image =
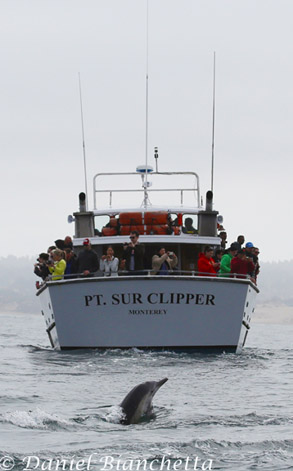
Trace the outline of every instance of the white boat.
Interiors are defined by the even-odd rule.
[[[164,172],[154,171],[149,167],[138,167],[137,172],[125,173],[97,174],[94,178],[94,207],[93,211],[87,211],[84,192],[80,194],[80,210],[74,214],[75,225],[74,248],[75,253],[81,250],[84,238],[89,238],[94,249],[100,258],[110,244],[114,248],[116,257],[123,258],[123,244],[129,241],[129,231],[138,228],[140,233],[139,242],[145,246],[145,271],[131,274],[121,271],[117,277],[106,277],[98,272],[91,278],[81,277],[45,282],[36,293],[40,299],[47,332],[53,349],[89,348],[114,349],[138,348],[143,349],[163,349],[175,351],[189,350],[241,352],[247,337],[258,291],[256,285],[248,278],[213,276],[197,272],[197,259],[204,246],[220,247],[220,239],[217,234],[218,212],[213,210],[212,191],[207,192],[205,208],[201,202],[198,175],[191,172]],[[151,268],[151,259],[161,246],[178,255],[178,268],[167,275],[153,275]],[[135,189],[113,187],[101,189],[97,182],[118,177],[129,182],[131,178],[142,178],[142,186]],[[120,201],[129,190],[132,197],[142,191],[143,198],[142,205],[137,207],[123,206],[113,207],[113,197],[118,196]],[[155,180],[175,176],[178,180],[186,176],[195,180],[186,187],[161,187],[155,184]],[[178,204],[151,205],[149,200],[156,193],[160,195],[180,195]],[[196,232],[184,233],[184,224],[187,217],[192,218]],[[185,205],[184,198],[187,193],[195,195],[195,203],[191,206]],[[104,195],[109,196],[109,204],[99,208],[97,202]],[[170,232],[170,219],[166,220],[167,215],[174,221]],[[119,231],[116,226],[121,222]],[[150,179],[154,180],[151,188]]]

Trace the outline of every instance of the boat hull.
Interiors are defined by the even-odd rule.
[[[132,348],[182,350],[197,350],[241,351],[247,336],[258,290],[249,280],[230,279],[194,276],[187,277],[175,276],[146,276],[78,279],[49,282],[38,291],[41,302],[47,330],[52,346],[57,349],[90,348],[112,349],[117,348]]]

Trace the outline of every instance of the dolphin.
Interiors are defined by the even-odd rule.
[[[126,396],[120,405],[125,416],[121,419],[120,423],[126,425],[138,423],[138,422],[143,415],[149,415],[152,411],[152,400],[155,394],[158,390],[169,378],[165,378],[159,381],[148,381],[140,384],[134,387]]]

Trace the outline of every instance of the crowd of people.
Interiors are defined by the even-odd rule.
[[[56,280],[80,277],[93,277],[98,270],[106,276],[112,276],[117,277],[120,269],[124,275],[139,274],[144,274],[144,258],[145,246],[139,243],[139,233],[135,230],[130,233],[130,241],[123,244],[123,254],[120,260],[116,257],[112,246],[108,246],[105,254],[99,259],[97,254],[93,249],[89,238],[85,238],[83,242],[83,248],[78,255],[74,254],[72,239],[68,236],[64,239],[55,240],[55,245],[49,247],[47,253],[41,253],[34,267],[34,273],[44,281],[48,279]],[[243,236],[239,236],[236,242],[233,242],[227,250],[222,246],[214,251],[213,247],[206,246],[203,252],[199,254],[198,263],[198,271],[200,275],[211,276],[236,276],[242,278],[250,277],[255,283],[259,270],[258,256],[259,251],[250,241],[243,247],[245,241]],[[152,265],[151,274],[162,275],[168,275],[177,269],[178,261],[176,254],[162,246],[152,257],[151,263]],[[41,284],[37,282],[37,289]]]
[[[68,237],[55,241],[56,246],[49,246],[47,253],[41,253],[34,267],[34,273],[44,281],[48,279],[57,280],[64,278],[69,279],[76,278],[77,276],[86,277],[91,277],[95,275],[98,270],[106,276],[117,276],[120,269],[124,275],[141,274],[144,272],[144,245],[139,243],[139,233],[133,230],[130,234],[130,241],[123,244],[123,256],[121,260],[115,257],[113,246],[108,246],[105,254],[99,259],[97,254],[92,248],[90,240],[87,237],[83,242],[83,248],[79,253],[77,257],[73,250],[72,238]],[[175,253],[168,251],[163,247],[152,258],[152,274],[157,274],[166,275],[176,268],[178,263],[178,259]],[[37,282],[37,289],[41,285]]]
[[[37,262],[34,266],[34,273],[44,281],[50,278],[55,281],[65,278],[75,278],[79,274],[84,277],[89,276],[94,276],[95,272],[99,269],[99,262],[97,254],[92,248],[89,238],[84,239],[83,244],[83,249],[77,257],[73,250],[73,245],[71,237],[68,236],[63,239],[59,239],[55,241],[55,245],[49,247],[47,253],[40,253]],[[39,283],[37,281],[37,287],[39,287]]]
[[[207,246],[205,247],[203,252],[199,254],[198,267],[199,274],[203,276],[218,276],[244,278],[250,278],[255,284],[260,270],[259,259],[259,249],[254,246],[252,242],[247,242],[244,246],[245,240],[244,235],[239,235],[236,241],[232,243],[228,249],[225,248],[227,236],[226,232],[222,232],[220,235],[222,240],[221,248],[214,251],[213,247]]]

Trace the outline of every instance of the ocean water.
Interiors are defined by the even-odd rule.
[[[43,318],[37,315],[1,314],[0,353],[0,471],[33,469],[44,470],[129,470],[138,469],[155,470],[202,469],[225,470],[293,470],[293,326],[252,324],[246,348],[241,355],[231,354],[205,355],[201,354],[147,353],[136,350],[99,352],[93,351],[56,352],[51,350],[45,331]],[[119,404],[132,387],[147,380],[156,380],[168,377],[168,381],[157,393],[154,399],[154,415],[138,424],[127,426],[119,424]]]

